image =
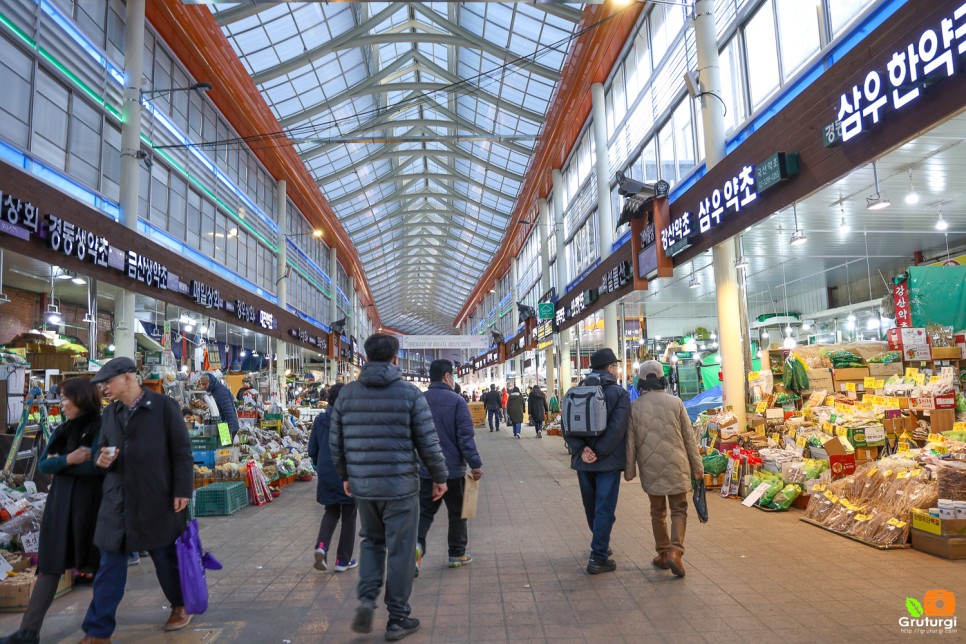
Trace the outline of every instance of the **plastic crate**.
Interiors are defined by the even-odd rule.
[[[215,465],[215,450],[194,450],[192,451],[194,463],[202,465],[206,467],[213,468]]]
[[[239,482],[218,482],[195,490],[195,502],[194,513],[196,517],[209,516],[231,515],[248,505],[248,494],[245,485]]]
[[[220,439],[216,436],[196,436],[190,438],[192,450],[212,450],[220,448]]]

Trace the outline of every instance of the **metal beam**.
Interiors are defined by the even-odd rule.
[[[217,12],[214,16],[219,26],[224,27],[238,21],[252,16],[268,8],[273,5],[259,3],[248,3],[244,4],[239,4],[225,10]]]
[[[583,15],[582,11],[577,10],[555,2],[534,2],[532,6],[547,13],[574,23],[579,23]],[[593,2],[589,2],[585,4],[596,4]]]
[[[349,46],[361,46],[357,45],[348,45],[364,35],[401,9],[405,7],[404,3],[394,2],[368,20],[321,45],[305,52],[298,56],[266,69],[252,76],[253,81],[258,85],[292,72],[337,50]]]

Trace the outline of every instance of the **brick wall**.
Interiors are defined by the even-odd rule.
[[[0,307],[0,344],[8,343],[21,334],[38,327],[42,323],[49,297],[45,294],[29,292],[7,286],[3,288],[11,301]],[[86,307],[61,302],[60,307],[63,323],[67,325],[64,329],[64,333],[79,338],[83,344],[87,344],[89,337],[87,324],[82,321],[86,313]],[[113,312],[98,310],[98,344],[107,344],[111,338],[113,326]]]

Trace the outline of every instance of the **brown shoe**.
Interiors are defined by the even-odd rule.
[[[667,556],[667,561],[668,567],[674,575],[681,577],[685,577],[685,571],[681,557],[681,552],[672,549]]]
[[[111,644],[111,638],[99,638],[85,635],[85,636],[80,642],[80,644]]]
[[[192,616],[186,613],[185,607],[173,607],[169,618],[163,627],[163,630],[167,632],[179,630],[184,628],[190,623]]]
[[[668,558],[668,554],[665,552],[663,552],[652,560],[652,565],[657,568],[662,569],[669,569]]]

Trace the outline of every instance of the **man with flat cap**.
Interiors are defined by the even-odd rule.
[[[162,630],[173,631],[186,627],[192,617],[185,612],[174,542],[186,528],[187,518],[185,511],[193,489],[193,460],[189,438],[178,404],[171,398],[143,388],[138,381],[135,363],[124,356],[108,361],[91,380],[111,402],[103,411],[96,465],[106,471],[94,542],[101,551],[100,567],[94,581],[92,599],[83,624],[85,636],[81,643],[94,644],[110,641],[116,625],[116,611],[125,593],[129,552],[148,551],[153,560],[158,580],[172,611]]]
[[[590,358],[592,373],[580,383],[580,386],[601,386],[605,398],[607,423],[604,432],[594,437],[565,436],[572,458],[572,469],[577,471],[582,500],[588,524],[592,533],[591,552],[587,568],[589,575],[616,571],[616,563],[610,556],[610,535],[614,523],[622,470],[626,464],[626,438],[630,409],[629,394],[617,383],[620,372],[620,361],[611,349],[605,348],[595,352]]]

